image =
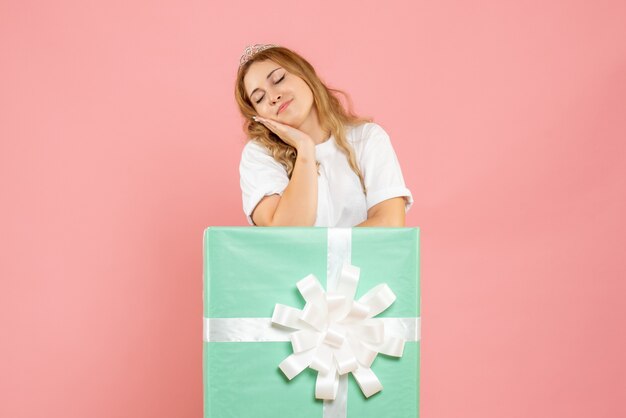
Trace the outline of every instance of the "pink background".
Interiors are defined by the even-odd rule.
[[[200,417],[202,413],[201,369],[202,327],[202,231],[209,225],[246,225],[239,187],[238,163],[244,139],[232,93],[238,58],[246,43],[273,42],[293,48],[309,59],[326,82],[351,94],[357,113],[371,116],[389,132],[415,201],[406,225],[421,227],[423,320],[421,412],[425,418],[476,417],[626,417],[626,254],[626,4],[622,1],[368,1],[295,3],[230,1],[227,6],[197,1],[4,1],[0,3],[0,261],[0,417]]]

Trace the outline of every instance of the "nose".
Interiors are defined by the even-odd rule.
[[[273,105],[277,103],[277,101],[281,99],[282,97],[281,89],[279,88],[275,88],[279,86],[270,86],[270,87],[267,92],[268,96],[271,100],[270,101]]]
[[[276,102],[283,96],[279,93],[273,93],[272,96],[273,97],[272,102],[274,104],[278,103]]]

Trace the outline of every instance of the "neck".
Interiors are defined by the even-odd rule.
[[[327,141],[330,137],[330,133],[323,130],[320,124],[317,112],[315,106],[313,106],[310,113],[308,118],[303,122],[299,129],[309,135],[313,140],[316,145],[320,144]]]

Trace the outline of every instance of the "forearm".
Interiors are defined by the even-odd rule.
[[[271,226],[313,226],[317,215],[318,182],[316,166],[315,149],[314,145],[299,150],[295,163],[291,178],[288,185],[285,189],[279,202],[271,222]]]
[[[392,218],[381,215],[375,215],[370,217],[363,222],[354,227],[405,227],[405,218],[400,219]]]

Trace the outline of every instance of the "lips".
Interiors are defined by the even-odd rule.
[[[293,99],[289,101],[284,103],[284,104],[279,107],[277,114],[281,113],[291,102]]]

